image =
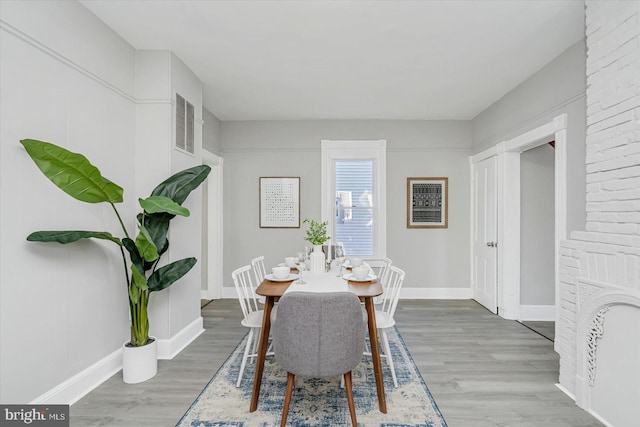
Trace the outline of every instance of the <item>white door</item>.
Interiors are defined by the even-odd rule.
[[[473,253],[472,278],[473,298],[492,312],[497,314],[497,182],[496,156],[481,161],[473,165]]]

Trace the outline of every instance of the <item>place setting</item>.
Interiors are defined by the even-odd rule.
[[[351,272],[343,275],[342,277],[346,280],[353,282],[370,282],[376,280],[377,276],[371,272],[370,268],[363,266],[358,267],[354,267]]]
[[[360,258],[352,258],[346,259],[341,248],[336,248],[336,261],[339,266],[338,276],[342,276],[346,280],[353,282],[370,282],[377,279],[377,277],[372,270],[369,265]],[[343,268],[348,271],[346,274],[342,275]]]
[[[282,266],[277,266],[272,268],[272,273],[264,275],[266,279],[275,282],[286,282],[295,280],[300,278],[299,274],[292,273],[292,268],[283,264]]]

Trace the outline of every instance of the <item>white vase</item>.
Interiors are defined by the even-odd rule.
[[[310,272],[317,273],[324,272],[325,266],[325,256],[322,250],[322,245],[314,245],[314,249],[310,256],[309,268]]]
[[[123,344],[123,380],[125,383],[132,384],[143,382],[155,376],[157,372],[157,340],[153,337],[149,338],[153,341],[146,345],[138,347],[133,347],[127,346],[128,343]]]

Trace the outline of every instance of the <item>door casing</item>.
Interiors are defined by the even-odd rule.
[[[562,113],[549,122],[509,140],[500,143],[469,158],[472,178],[475,163],[496,155],[498,172],[497,181],[497,217],[498,259],[497,288],[498,314],[505,319],[520,320],[520,194],[521,190],[520,179],[520,153],[547,143],[551,139],[555,140],[555,188],[555,264],[554,268],[555,286],[556,325],[558,320],[559,294],[559,243],[567,237],[567,159],[566,155],[567,115]],[[473,243],[474,228],[473,206],[471,211],[471,238]],[[474,249],[472,244],[471,262],[473,263]],[[475,191],[472,185],[471,192]]]

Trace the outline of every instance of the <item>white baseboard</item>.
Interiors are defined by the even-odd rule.
[[[520,321],[555,321],[556,315],[555,309],[555,305],[520,305]]]
[[[401,288],[400,299],[472,299],[472,292],[471,288]],[[225,299],[235,299],[238,297],[234,287],[223,287],[222,298]]]
[[[191,343],[193,341],[204,332],[203,323],[203,317],[199,317],[179,332],[169,339],[158,339],[158,359],[172,359]]]
[[[29,404],[67,404],[72,405],[112,376],[122,369],[122,349],[120,348],[77,374],[36,398]]]
[[[208,290],[201,290],[201,296],[200,298],[205,300],[209,300],[210,299],[208,295]]]
[[[403,287],[400,291],[400,299],[413,299],[417,300],[422,299],[472,299],[472,292],[471,288],[417,288]]]
[[[586,409],[587,412],[593,416],[604,425],[607,427],[615,427],[610,423],[608,422],[595,412],[591,409]],[[556,382],[555,386],[563,392],[573,400],[576,401],[576,399],[575,395],[570,392],[570,391],[560,384]]]
[[[238,295],[235,289],[236,288],[232,286],[230,287],[224,286],[222,289],[222,299],[237,299]]]
[[[122,369],[122,349],[120,348],[79,373],[61,383],[33,400],[29,404],[65,404],[72,405]],[[202,316],[201,316],[170,339],[158,339],[158,359],[171,359],[200,335],[204,332]]]
[[[599,421],[607,427],[615,427],[614,425],[608,422],[603,418],[591,409],[590,408],[587,412],[593,416]]]
[[[575,401],[576,399],[574,394],[572,393],[566,388],[559,383],[556,383],[555,386],[564,393],[568,396],[573,400]]]

